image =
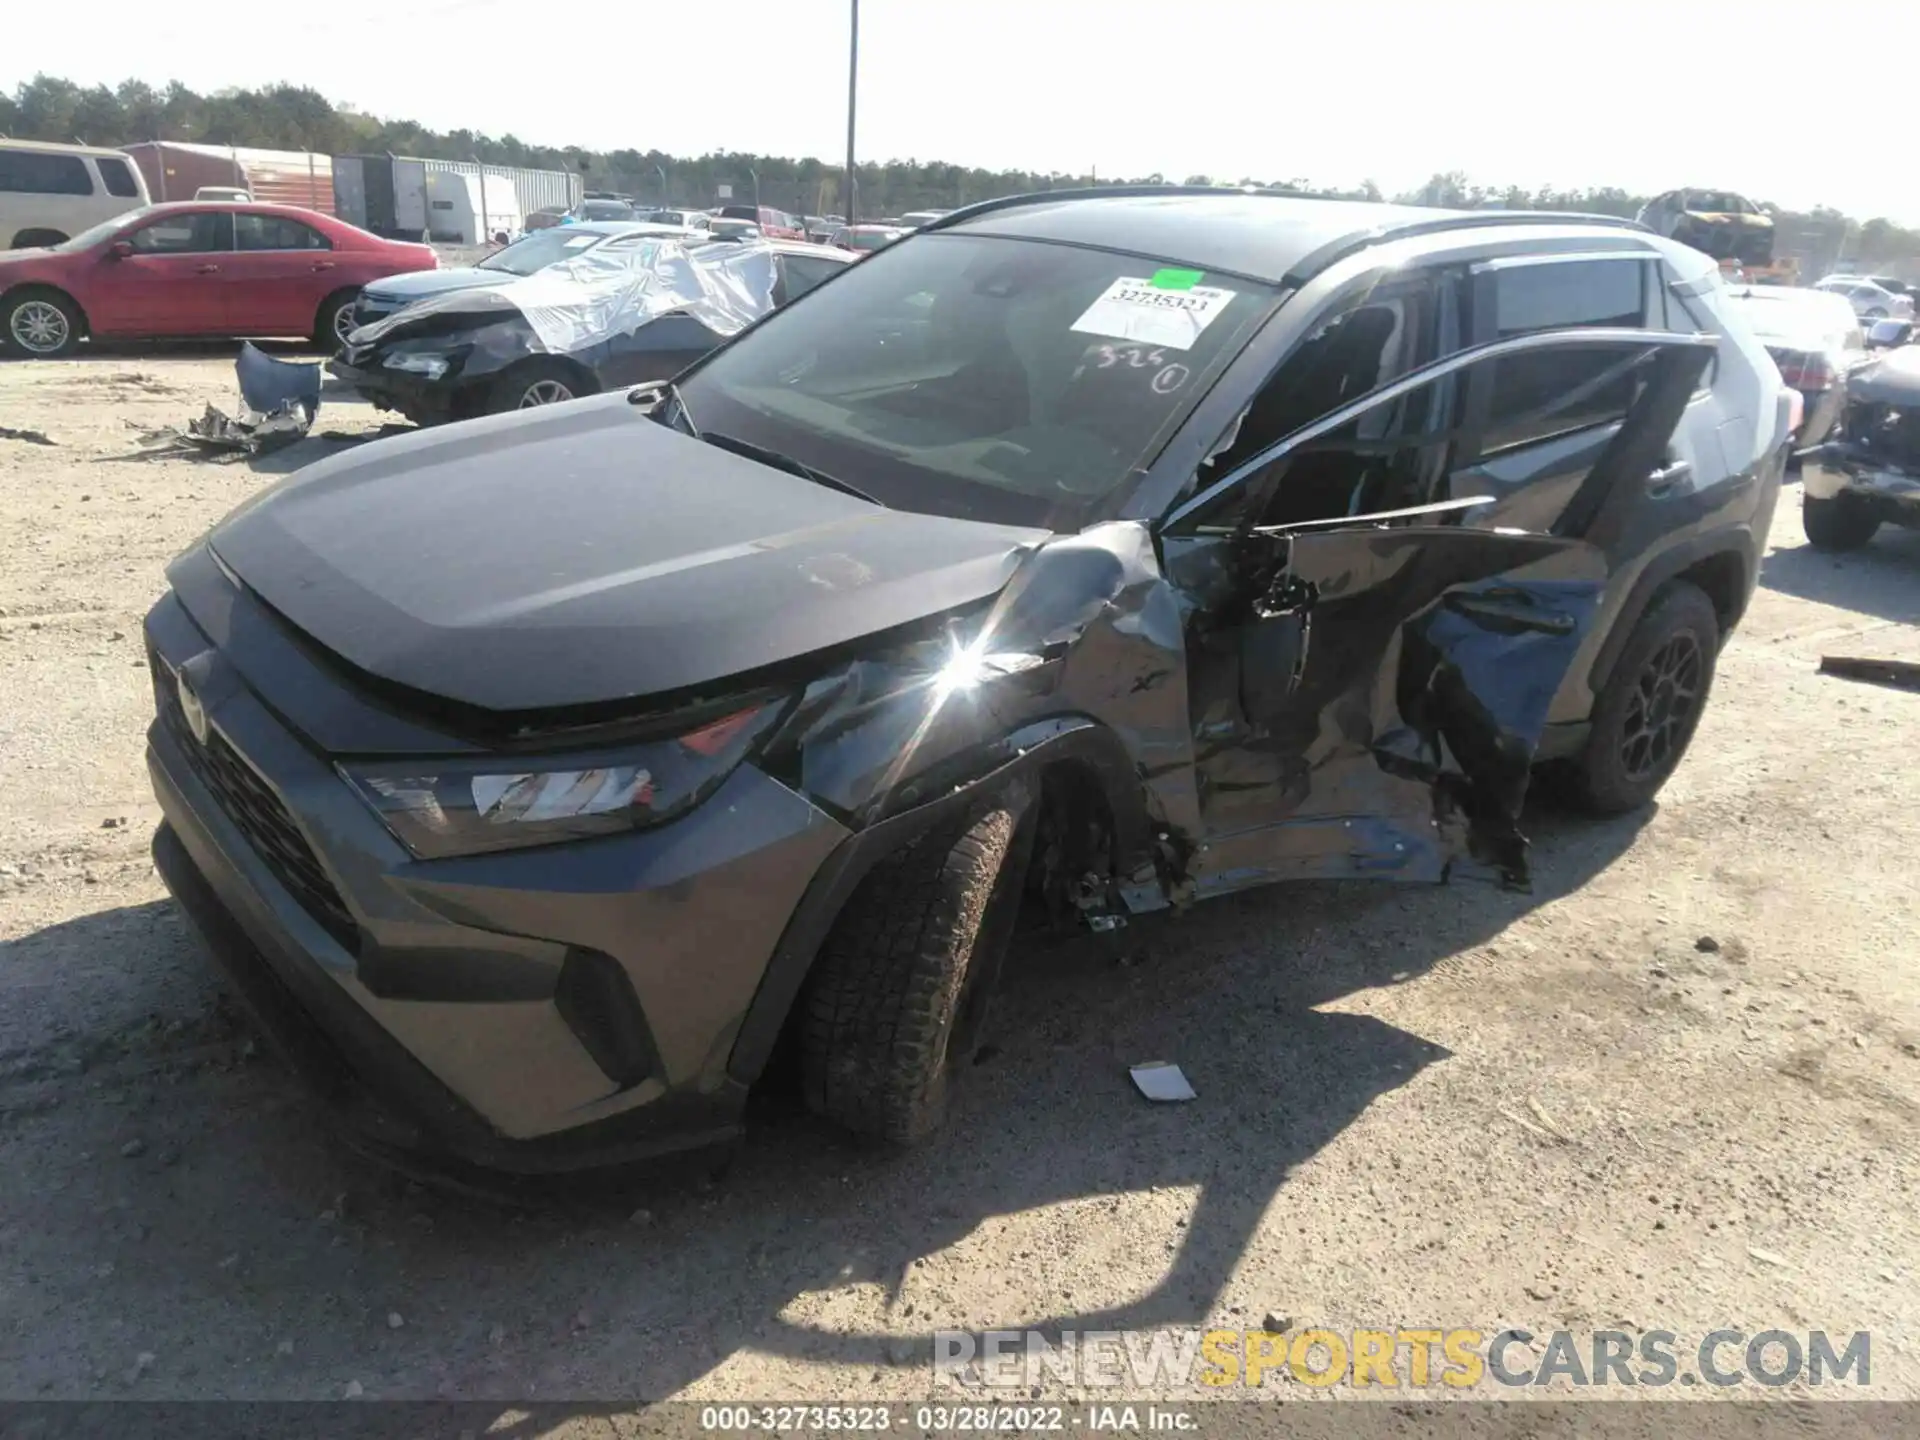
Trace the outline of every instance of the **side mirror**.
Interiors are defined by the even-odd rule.
[[[120,240],[115,242],[108,248],[108,257],[117,260],[131,257],[135,252],[134,247],[130,241]]]

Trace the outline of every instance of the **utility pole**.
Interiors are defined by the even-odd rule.
[[[858,51],[858,22],[859,0],[850,0],[850,35],[846,165],[845,172],[845,199],[847,223],[850,227],[857,221],[855,191],[856,179],[855,143]]]

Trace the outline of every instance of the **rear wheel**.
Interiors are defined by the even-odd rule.
[[[598,388],[573,367],[552,359],[535,359],[516,366],[495,382],[490,393],[487,414],[561,403],[597,392]]]
[[[937,829],[873,869],[841,913],[821,950],[801,1001],[800,1061],[804,1093],[810,1109],[863,1137],[897,1145],[913,1144],[933,1132],[943,1118],[951,1072],[973,1054],[1018,908],[1034,828],[1012,807],[998,807],[951,827]]]
[[[32,358],[52,358],[69,354],[77,344],[82,330],[80,311],[67,296],[51,290],[19,290],[0,302],[0,342],[15,353]]]
[[[1574,797],[1585,809],[1598,814],[1620,814],[1635,810],[1652,800],[1677,766],[1689,745],[1710,690],[1720,639],[1718,616],[1710,600],[1699,588],[1685,581],[1674,581],[1660,592],[1636,625],[1595,705],[1587,746],[1571,767]]]
[[[1827,552],[1846,552],[1864,547],[1876,534],[1880,522],[1849,496],[1843,494],[1825,498],[1806,496],[1803,500],[1803,524],[1810,543],[1815,549]]]

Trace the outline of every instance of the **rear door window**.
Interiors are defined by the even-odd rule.
[[[236,249],[247,251],[331,250],[331,242],[313,227],[286,217],[248,213],[240,213],[233,216]]]
[[[93,180],[80,156],[53,152],[0,148],[0,191],[19,193],[54,194],[87,196],[94,192]]]

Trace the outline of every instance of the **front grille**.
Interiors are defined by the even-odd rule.
[[[181,707],[171,672],[158,657],[149,651],[149,662],[159,717],[194,770],[283,887],[337,941],[352,954],[359,950],[359,932],[339,893],[280,800],[253,769],[216,731],[210,730],[205,745],[194,738]]]

